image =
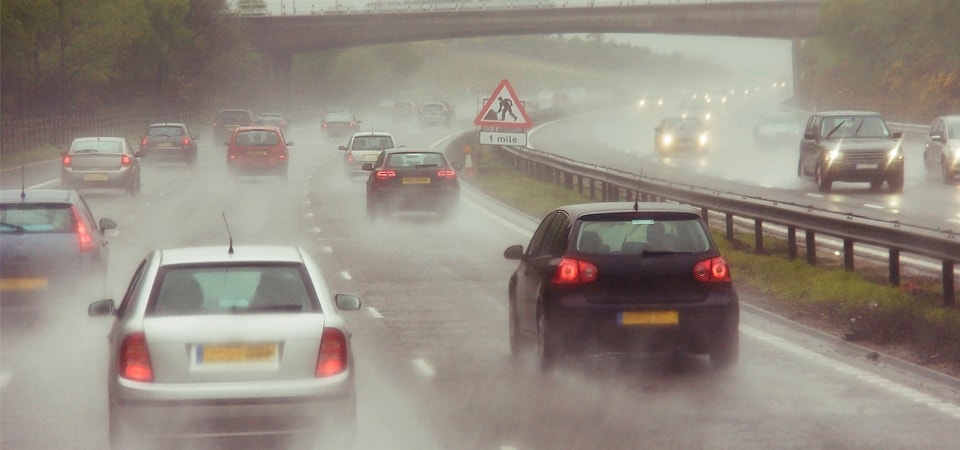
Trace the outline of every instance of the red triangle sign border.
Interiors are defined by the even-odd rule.
[[[507,79],[502,79],[498,86],[493,91],[479,112],[473,123],[478,126],[486,126],[504,128],[524,129],[530,127],[532,123],[523,106],[510,83]],[[511,122],[505,121],[484,119],[484,116],[490,111],[495,101],[497,101],[497,94],[504,89],[506,89],[513,106],[516,108],[516,112],[520,115],[518,118],[523,120]]]

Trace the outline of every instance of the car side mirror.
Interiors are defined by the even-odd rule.
[[[338,149],[342,151],[346,151],[347,149],[347,147],[343,145],[339,146]]]
[[[116,308],[112,299],[104,299],[92,303],[88,305],[88,316],[109,316],[115,314]]]
[[[109,230],[117,228],[117,223],[111,219],[107,218],[101,218],[98,224],[102,234],[107,230]]]
[[[460,171],[462,168],[462,164],[456,163],[452,164],[452,166],[455,170]]]
[[[364,163],[362,166],[362,170],[365,171],[372,171],[373,169],[373,164],[371,163]]]
[[[896,131],[891,133],[891,138],[894,139],[901,139],[902,137],[902,131]]]
[[[815,140],[816,137],[814,133],[810,132],[805,132],[803,136],[804,139],[807,140]]]
[[[523,255],[523,245],[513,245],[504,250],[503,254],[506,259],[511,260],[518,260],[522,259]]]
[[[334,299],[336,305],[339,309],[346,310],[358,310],[361,305],[361,301],[359,297],[355,295],[349,294],[339,294],[335,294]]]

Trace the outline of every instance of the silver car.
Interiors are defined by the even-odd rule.
[[[345,171],[349,174],[366,174],[362,169],[363,163],[372,163],[376,161],[382,151],[386,149],[390,149],[396,147],[393,135],[385,132],[361,132],[353,134],[347,144],[339,147],[339,150],[344,152],[343,159],[343,164]]]
[[[960,176],[960,115],[938,117],[932,122],[925,141],[924,158],[926,168],[930,171],[939,170],[944,183],[950,184],[954,182],[955,177]]]
[[[83,137],[74,139],[68,151],[62,155],[60,176],[61,180],[61,187],[67,190],[85,188],[103,188],[122,189],[131,195],[138,195],[140,191],[140,165],[139,158],[143,153],[139,151],[134,152],[126,139],[121,137]]]
[[[338,309],[353,310],[360,308],[360,298],[345,294],[330,295],[319,268],[302,248],[283,246],[225,246],[155,250],[140,263],[119,306],[110,299],[89,304],[90,316],[116,316],[109,337],[110,359],[108,367],[109,427],[111,445],[115,448],[141,448],[174,440],[261,436],[282,441],[275,447],[330,445],[334,448],[349,448],[356,434],[355,378],[349,332]]]

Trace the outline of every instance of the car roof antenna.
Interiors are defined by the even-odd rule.
[[[638,175],[637,185],[637,189],[635,197],[635,202],[633,206],[635,212],[639,212],[639,208],[640,188],[642,181],[642,170],[643,172],[642,168],[639,177]]]
[[[25,166],[21,166],[21,191],[20,195],[21,201],[25,201],[26,194],[25,193]]]
[[[228,223],[224,212],[222,215],[226,230],[228,234],[229,239],[229,243],[228,254],[234,254],[233,241],[232,235],[230,231]]]

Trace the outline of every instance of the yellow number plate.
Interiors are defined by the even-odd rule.
[[[267,151],[248,151],[246,156],[255,157],[263,157],[267,155]]]
[[[48,284],[47,278],[4,278],[0,280],[0,290],[5,291],[41,290],[47,288]]]
[[[92,173],[84,175],[84,181],[105,181],[109,180],[109,175],[104,173]]]
[[[266,362],[274,360],[277,354],[277,343],[266,343],[264,344],[217,345],[204,345],[199,347],[197,357],[199,364],[233,363],[242,362]]]
[[[621,313],[619,318],[620,324],[625,326],[646,325],[675,325],[679,323],[679,315],[677,311],[626,311]]]
[[[403,184],[430,184],[431,180],[429,177],[404,177],[402,181]]]

